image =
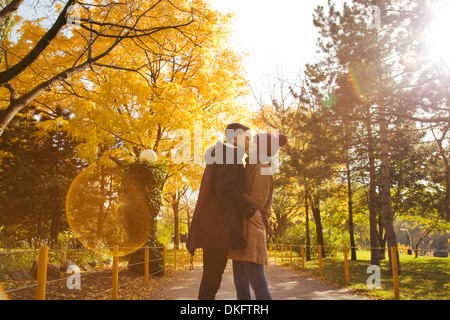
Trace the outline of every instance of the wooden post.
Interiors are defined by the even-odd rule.
[[[274,244],[274,255],[275,263],[277,260],[277,246],[278,245]]]
[[[293,264],[292,255],[292,244],[290,244],[290,264],[291,268]]]
[[[117,300],[118,296],[118,245],[114,245],[113,248],[113,265],[112,284],[112,300]]]
[[[36,291],[36,300],[45,300],[46,292],[47,271],[48,251],[48,247],[46,246],[41,246],[39,250],[38,261],[37,281],[38,285]]]
[[[163,275],[165,279],[166,277],[166,246],[164,246],[163,249]]]
[[[145,246],[145,279],[145,284],[148,285],[149,285],[149,247],[147,246]]]
[[[400,299],[399,286],[398,270],[397,255],[397,251],[395,246],[392,246],[391,249],[392,269],[393,278],[394,290],[395,299]]]
[[[318,245],[318,251],[319,267],[319,274],[322,278],[323,275],[322,264],[322,245]]]
[[[284,244],[281,244],[281,253],[280,251],[281,259],[281,263],[285,262],[284,261],[283,245]]]
[[[303,245],[301,245],[301,254],[302,264],[302,268],[305,268],[305,246]]]
[[[344,260],[345,278],[345,284],[348,285],[349,285],[349,273],[348,256],[348,250],[347,246],[344,246]]]
[[[269,255],[268,253],[270,259],[271,256],[271,252],[272,246],[269,242]]]
[[[182,243],[181,248],[181,266],[183,270],[184,268],[184,246]]]

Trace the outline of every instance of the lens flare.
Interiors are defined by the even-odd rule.
[[[368,101],[363,91],[362,87],[358,81],[358,78],[355,70],[353,66],[349,66],[347,76],[350,83],[355,93],[360,101],[364,103],[367,103]]]
[[[150,233],[152,221],[149,208],[147,204],[144,191],[139,189],[133,181],[125,176],[123,170],[117,167],[113,168],[102,168],[96,165],[92,165],[79,174],[73,182],[69,190],[66,201],[66,214],[69,225],[75,236],[85,247],[102,254],[111,254],[113,245],[119,245],[120,250],[119,255],[126,255],[136,250],[146,242]]]
[[[432,19],[429,28],[428,41],[429,39],[430,52],[432,59],[443,62],[448,65],[450,65],[450,45],[448,39],[448,32],[450,28],[450,4],[445,2],[437,2],[438,5],[431,9],[432,13]]]
[[[402,55],[401,62],[406,68],[410,69],[414,69],[417,67],[418,61],[418,57],[417,53],[413,50],[411,49],[407,49],[409,50],[404,51]]]

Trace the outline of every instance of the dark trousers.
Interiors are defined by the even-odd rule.
[[[228,259],[227,257],[228,251],[227,249],[204,248],[203,251],[203,273],[198,296],[198,300],[214,300],[217,292],[220,287],[223,272],[224,272]]]

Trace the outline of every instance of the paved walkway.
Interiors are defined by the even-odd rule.
[[[274,300],[362,300],[367,298],[357,295],[346,289],[328,285],[320,281],[302,275],[287,267],[271,262],[266,268],[266,275],[271,294]],[[180,272],[174,279],[169,280],[163,288],[158,291],[153,293],[151,299],[170,300],[193,300],[197,299],[198,290],[202,273],[202,267],[196,265],[193,270]],[[229,261],[223,277],[221,287],[216,297],[217,300],[236,300],[236,295],[233,280],[231,261]]]

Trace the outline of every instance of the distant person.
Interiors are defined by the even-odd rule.
[[[221,283],[223,273],[227,263],[229,249],[243,249],[246,245],[243,234],[242,222],[244,217],[251,218],[257,209],[248,201],[243,198],[244,182],[245,178],[243,160],[251,139],[251,133],[248,127],[238,123],[232,123],[226,127],[226,142],[217,141],[216,145],[207,150],[205,155],[206,167],[201,182],[198,199],[189,231],[186,246],[192,256],[197,248],[203,248],[203,273],[198,296],[198,300],[214,300]]]

